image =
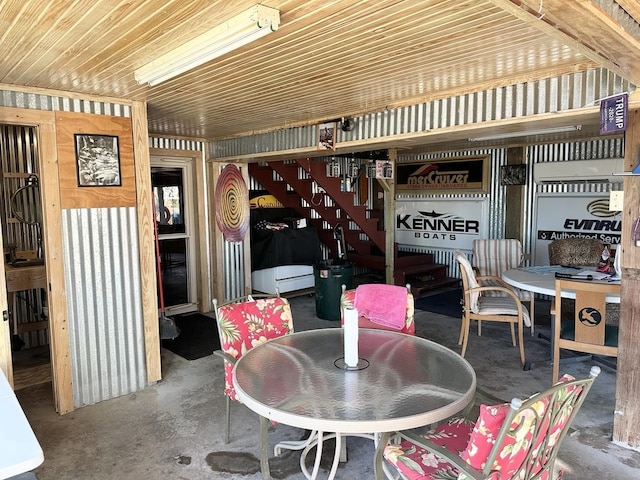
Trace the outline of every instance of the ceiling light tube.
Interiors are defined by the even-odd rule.
[[[135,70],[134,77],[139,84],[147,83],[153,86],[174,77],[223,55],[262,37],[278,29],[280,22],[279,10],[261,5],[255,5],[201,35]]]
[[[529,136],[559,133],[577,131],[581,130],[582,125],[576,125],[574,126],[565,126],[534,130],[513,132],[507,132],[500,134],[489,135],[477,137],[469,138],[468,141],[475,141],[496,140]]]

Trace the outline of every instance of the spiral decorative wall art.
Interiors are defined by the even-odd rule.
[[[248,189],[240,171],[237,166],[229,164],[223,168],[217,181],[215,196],[216,222],[225,239],[230,242],[242,242],[249,226],[249,200]]]

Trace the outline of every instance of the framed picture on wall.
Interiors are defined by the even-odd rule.
[[[514,164],[512,165],[505,165],[501,166],[501,185],[503,186],[526,185],[526,165],[522,164]]]
[[[325,123],[319,124],[318,129],[318,150],[335,150],[335,142],[336,122],[329,122]]]
[[[118,137],[116,136],[96,134],[74,134],[77,177],[79,187],[94,187],[121,186],[120,155]]]

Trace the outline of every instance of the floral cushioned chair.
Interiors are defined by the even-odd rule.
[[[216,350],[214,353],[224,358],[226,407],[226,430],[225,441],[229,444],[230,408],[230,400],[238,401],[232,380],[232,372],[235,362],[250,349],[271,339],[285,335],[293,332],[293,323],[291,311],[288,300],[280,297],[252,295],[238,298],[222,304],[218,304],[216,299],[213,300],[214,308],[220,340],[221,350]]]
[[[399,332],[414,335],[415,333],[414,316],[414,298],[411,292],[410,285],[407,285],[406,306],[406,314],[403,327]],[[356,289],[346,289],[346,285],[342,285],[342,294],[340,300],[341,323],[344,323],[344,312],[345,308],[355,308],[355,303]],[[359,328],[365,328],[384,329],[395,330],[394,328],[388,327],[374,322],[363,316],[359,316],[358,324]]]
[[[389,478],[457,480],[480,479],[503,480],[511,479],[528,480],[547,479],[552,477],[556,457],[561,443],[600,370],[594,365],[591,369],[589,379],[577,380],[567,374],[554,386],[523,401],[514,397],[510,404],[505,403],[491,406],[481,405],[478,420],[474,422],[464,418],[453,418],[434,429],[427,430],[421,429],[397,432],[398,443],[388,443],[389,434],[384,434],[376,452],[376,468],[385,470]],[[388,471],[392,468],[397,471],[396,477]],[[382,466],[382,457],[388,462]]]

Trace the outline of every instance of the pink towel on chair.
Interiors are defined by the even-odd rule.
[[[407,291],[406,287],[382,284],[366,284],[357,286],[354,301],[354,305],[360,316],[365,317],[375,323],[400,330],[404,327],[406,315],[407,301]]]

